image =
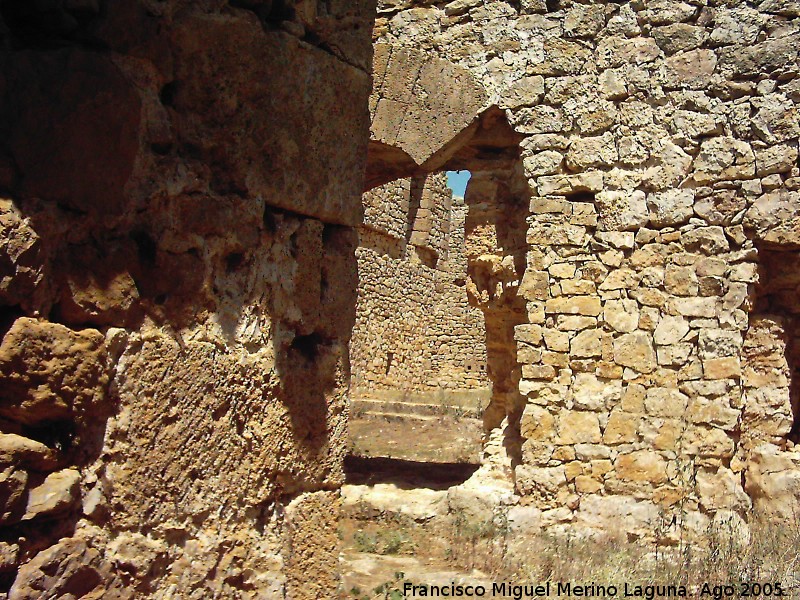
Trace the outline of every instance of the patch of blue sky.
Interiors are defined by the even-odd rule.
[[[460,171],[447,171],[447,185],[452,191],[454,196],[460,197],[464,197],[467,184],[471,176],[470,172],[466,170]]]

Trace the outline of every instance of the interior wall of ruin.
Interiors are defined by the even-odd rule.
[[[352,377],[351,396],[399,399],[409,395],[441,402],[451,394],[474,395],[476,402],[486,395],[491,384],[487,374],[485,330],[482,312],[469,304],[466,289],[467,266],[464,243],[464,222],[467,210],[462,198],[453,198],[443,172],[421,177],[401,179],[368,191],[364,196],[365,220],[359,231],[358,263],[359,281],[356,318],[351,345]]]
[[[361,186],[369,124],[372,3],[302,0],[283,2],[104,0],[98,2],[2,3],[0,30],[0,324],[0,593],[14,599],[51,597],[158,598],[322,598],[336,590],[337,556],[336,518],[346,440],[349,335],[355,320],[357,225],[362,221]]]
[[[765,365],[761,344],[780,353],[791,344],[779,319],[772,325],[753,312],[764,244],[790,249],[796,245],[800,207],[800,172],[798,168],[800,12],[795,2],[729,2],[664,0],[620,3],[462,0],[436,5],[409,0],[380,3],[375,33],[377,65],[407,62],[415,51],[451,65],[435,69],[466,98],[460,103],[448,92],[416,100],[400,97],[387,74],[376,80],[379,98],[373,101],[373,137],[398,148],[422,169],[448,159],[440,149],[485,108],[499,106],[521,139],[522,161],[529,190],[526,263],[519,291],[526,301],[527,323],[516,327],[516,352],[523,371],[518,390],[526,401],[521,419],[522,463],[515,468],[515,481],[532,520],[546,527],[618,528],[632,537],[651,535],[660,522],[666,540],[726,520],[740,522],[752,511],[786,516],[796,505],[798,453],[791,449],[791,394],[780,378],[790,374],[788,353]],[[773,392],[755,385],[762,370],[774,369]],[[402,127],[391,136],[392,111],[402,113]],[[420,136],[436,118],[439,114],[440,134]],[[417,67],[419,86],[430,91],[426,69]]]

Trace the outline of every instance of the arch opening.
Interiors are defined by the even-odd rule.
[[[500,466],[513,475],[513,467],[521,461],[519,423],[524,403],[519,393],[520,370],[514,328],[527,322],[526,302],[518,293],[526,262],[526,236],[530,194],[520,159],[519,136],[509,125],[502,110],[492,107],[405,176],[368,190],[364,195],[365,218],[359,245],[359,293],[356,324],[351,344],[353,417],[350,428],[354,455],[376,455],[423,462],[471,462]],[[402,412],[412,412],[414,423],[401,432]],[[384,419],[381,436],[367,422],[374,416]],[[393,352],[391,376],[379,358]],[[378,169],[396,174],[403,164],[386,166],[384,159]],[[472,427],[466,431],[445,416]],[[383,440],[385,448],[378,448],[375,440]],[[368,175],[368,182],[381,179]]]

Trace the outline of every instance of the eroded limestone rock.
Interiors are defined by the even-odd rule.
[[[28,520],[40,518],[54,518],[66,513],[75,507],[80,500],[79,495],[80,473],[73,469],[67,469],[52,473],[46,477],[42,483],[30,489],[28,495],[26,511],[23,520]]]
[[[2,385],[0,412],[7,418],[29,425],[50,421],[79,419],[97,412],[105,402],[108,377],[103,334],[91,329],[76,332],[61,325],[28,318],[17,319],[0,344],[0,378]]]

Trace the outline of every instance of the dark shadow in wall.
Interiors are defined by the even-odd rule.
[[[19,268],[24,285],[11,296],[0,290],[0,341],[29,323],[22,340],[2,349],[0,432],[25,436],[46,446],[47,459],[29,469],[14,465],[20,484],[12,518],[3,519],[0,540],[19,545],[19,556],[1,567],[0,593],[11,587],[18,566],[31,572],[38,551],[60,541],[63,545],[47,557],[39,575],[17,579],[51,587],[24,597],[114,595],[115,586],[149,598],[182,544],[204,528],[247,527],[258,510],[300,490],[332,489],[340,482],[349,370],[347,345],[354,321],[357,278],[354,229],[291,213],[262,212],[264,202],[285,203],[291,194],[255,193],[243,184],[243,174],[263,176],[266,189],[280,189],[285,177],[315,189],[328,172],[299,161],[270,170],[270,150],[288,139],[323,149],[317,154],[298,151],[309,162],[338,157],[336,125],[350,126],[347,116],[321,116],[321,127],[309,127],[309,114],[320,98],[367,104],[367,75],[338,100],[328,88],[319,96],[305,92],[316,87],[301,73],[284,66],[295,58],[320,77],[327,73],[309,52],[295,53],[285,33],[269,35],[223,2],[215,9],[185,2],[179,19],[163,18],[145,2],[35,2],[0,0],[0,190],[13,201],[13,220],[32,247],[7,262],[6,248],[0,249],[0,271]],[[105,563],[103,544],[90,548],[70,539],[80,518],[102,529],[154,535],[170,549],[147,573]],[[49,473],[89,468],[98,467],[96,486],[88,475],[56,510],[24,519],[28,495]],[[125,371],[111,383],[95,373],[120,358],[93,355],[75,335],[92,334],[102,346],[105,332],[108,354],[125,352]],[[26,399],[50,385],[58,415],[24,414]],[[252,582],[213,573],[227,598],[252,588]],[[125,470],[125,485],[105,484],[102,472],[110,462]],[[366,149],[366,127],[347,131],[356,151]],[[267,2],[276,19],[291,18],[290,2]],[[292,116],[315,135],[285,135]],[[72,405],[70,395],[96,388],[92,402]],[[127,416],[107,432],[108,419],[124,401]],[[189,343],[181,336],[206,328],[210,335]],[[236,97],[220,120],[216,101]],[[167,522],[183,523],[180,534],[162,531]],[[355,170],[336,174],[342,183],[360,177]],[[214,512],[196,507],[218,494]],[[96,506],[86,507],[87,492],[97,492]],[[278,376],[273,371],[268,340],[273,343]],[[237,328],[248,318],[251,340]],[[249,34],[248,44],[230,31]],[[147,318],[146,336],[136,335]],[[319,200],[309,195],[310,213]],[[27,389],[12,389],[11,379]],[[358,73],[342,64],[342,73]]]
[[[437,463],[378,457],[361,457],[349,456],[345,461],[346,480],[348,484],[357,485],[375,485],[381,483],[387,483],[392,484],[402,489],[410,489],[425,488],[437,490],[443,490],[463,483],[478,469],[479,465],[464,463]]]
[[[411,178],[408,213],[407,212],[405,239],[407,244],[412,243],[412,239],[417,229],[419,212],[422,207],[425,181],[426,177],[418,175]]]
[[[781,375],[788,375],[788,393],[792,416],[792,426],[786,438],[795,444],[800,443],[800,249],[756,242],[759,259],[759,282],[755,289],[756,295],[753,309],[749,317],[751,326],[746,338],[744,352],[745,372],[750,369],[763,376],[766,382],[759,386],[762,390],[774,386],[776,394],[780,395]],[[746,405],[744,419],[748,418],[748,408]]]
[[[504,437],[506,449],[514,465],[521,463],[521,440],[519,425],[525,401],[519,392],[521,373],[514,334],[515,327],[527,322],[526,302],[517,292],[526,267],[526,241],[529,194],[520,164],[514,162],[506,168],[483,171],[472,168],[473,176],[467,188],[465,199],[468,209],[465,231],[470,282],[467,287],[471,303],[483,310],[486,326],[487,372],[493,383],[492,399],[484,414],[484,427],[487,434],[507,421]]]

